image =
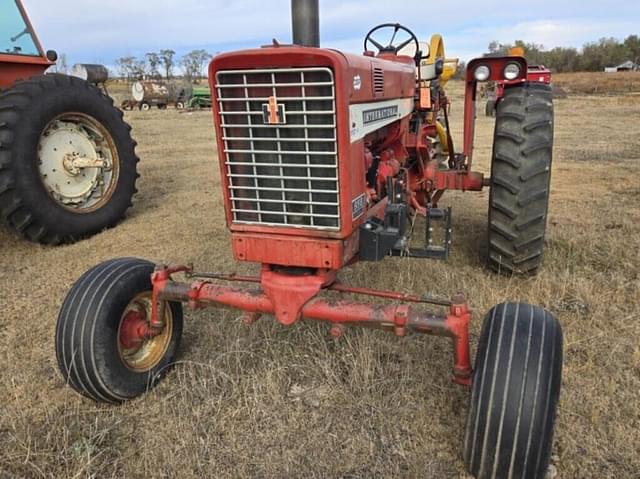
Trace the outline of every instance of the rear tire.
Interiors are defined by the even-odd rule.
[[[549,464],[557,405],[561,383],[562,353],[562,330],[556,319],[544,309],[524,304],[511,304],[496,305],[486,316],[479,341],[472,387],[472,394],[465,436],[464,457],[468,471],[477,478],[518,478],[533,479],[544,478]]]
[[[142,104],[141,102],[140,109],[142,111],[149,111],[151,109],[151,105],[149,103],[143,102]]]
[[[182,304],[173,302],[165,303],[165,327],[161,334],[134,346],[123,344],[122,327],[131,312],[143,311],[142,319],[148,321],[150,302],[146,299],[151,291],[151,275],[155,266],[148,261],[131,258],[123,258],[105,262],[89,270],[73,285],[64,302],[57,321],[55,346],[59,368],[64,378],[72,388],[81,394],[98,402],[118,403],[135,398],[155,386],[160,378],[173,362],[182,335]]]
[[[89,236],[116,225],[124,216],[136,191],[135,184],[138,176],[136,170],[138,161],[130,126],[124,122],[122,112],[113,106],[113,101],[99,90],[81,79],[63,75],[47,75],[20,82],[0,94],[0,219],[22,236],[33,241],[48,244],[71,242]],[[108,192],[94,205],[89,205],[100,190],[99,181],[86,190],[88,197],[76,199],[65,196],[65,183],[60,183],[56,193],[47,183],[47,174],[42,171],[43,165],[49,165],[70,184],[82,175],[89,177],[95,169],[85,169],[73,176],[66,176],[62,160],[42,145],[54,136],[57,125],[84,125],[83,121],[97,126],[104,144],[99,145],[111,154],[114,165],[111,169],[108,185],[102,187]],[[88,131],[79,129],[73,138],[84,145],[84,151],[95,139]],[[60,199],[53,195],[61,192]]]
[[[505,88],[504,96],[497,104],[492,164],[489,205],[488,264],[495,271],[507,274],[519,273],[530,274],[535,273],[542,263],[549,198],[553,142],[553,108],[551,88],[537,82]]]

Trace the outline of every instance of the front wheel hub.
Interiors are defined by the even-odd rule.
[[[125,350],[138,349],[149,335],[149,327],[144,315],[137,311],[129,311],[125,316],[120,327],[119,339],[120,343]]]
[[[118,351],[121,359],[128,369],[138,372],[145,372],[154,368],[163,358],[169,346],[172,337],[173,327],[173,317],[171,309],[168,305],[160,309],[164,310],[161,328],[150,327],[149,320],[151,313],[151,293],[144,293],[136,297],[126,308],[121,318],[118,330]]]

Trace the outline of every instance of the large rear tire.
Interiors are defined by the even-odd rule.
[[[533,479],[544,478],[549,464],[557,405],[561,383],[562,353],[562,333],[560,325],[553,316],[542,308],[517,303],[496,305],[486,316],[479,341],[473,378],[471,402],[465,435],[464,458],[469,472],[477,478],[516,478]]]
[[[122,112],[114,107],[112,100],[90,84],[80,79],[63,75],[46,75],[19,82],[0,94],[0,219],[19,234],[32,241],[49,244],[71,242],[97,233],[116,224],[123,218],[135,192],[138,159],[135,154],[135,143],[131,138],[129,125],[123,121]],[[85,157],[102,162],[102,166],[76,166]]]
[[[60,312],[56,328],[56,352],[59,368],[65,380],[77,392],[98,402],[118,403],[135,398],[153,387],[172,364],[179,345],[182,332],[182,307],[180,303],[165,302],[164,327],[159,334],[152,337],[140,337],[141,328],[145,328],[150,317],[153,263],[131,257],[104,262],[85,273],[73,286],[67,295]]]
[[[489,207],[488,263],[494,271],[507,274],[519,273],[530,274],[535,273],[542,263],[549,198],[553,142],[553,108],[551,88],[547,85],[536,83],[530,83],[505,88],[504,96],[497,104],[492,164]]]

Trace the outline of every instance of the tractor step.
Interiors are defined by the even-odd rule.
[[[427,209],[425,232],[425,242],[423,247],[407,247],[410,240],[406,235],[408,216],[406,204],[398,203],[391,203],[386,207],[384,219],[374,217],[369,219],[360,229],[360,241],[359,260],[364,261],[382,261],[387,255],[418,258],[447,260],[449,256],[452,232],[452,208],[431,208]]]
[[[444,260],[448,259],[450,250],[452,233],[452,213],[451,206],[447,208],[429,208],[426,216],[425,239],[425,246],[422,248],[411,248],[407,251],[403,251],[403,255],[418,258],[427,258]],[[439,228],[441,232],[439,241],[436,233]]]

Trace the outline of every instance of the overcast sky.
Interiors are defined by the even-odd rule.
[[[23,0],[46,49],[53,49],[66,54],[70,63],[79,62],[113,64],[116,58],[129,55],[142,56],[147,52],[169,47],[181,54],[193,49],[203,48],[212,53],[262,45],[275,38],[282,42],[290,42],[290,0],[164,0],[143,1],[123,0]],[[418,0],[321,0],[321,45],[358,53],[362,52],[362,38],[373,25],[385,22],[400,22],[413,29],[422,41],[437,32],[444,36],[448,56],[456,56],[466,60],[485,51],[490,41],[510,42],[517,39],[534,42],[549,48],[556,46],[581,47],[585,42],[611,36],[621,39],[630,34],[640,34],[640,0],[543,0],[510,2],[493,0],[475,1],[446,0],[438,2]]]

